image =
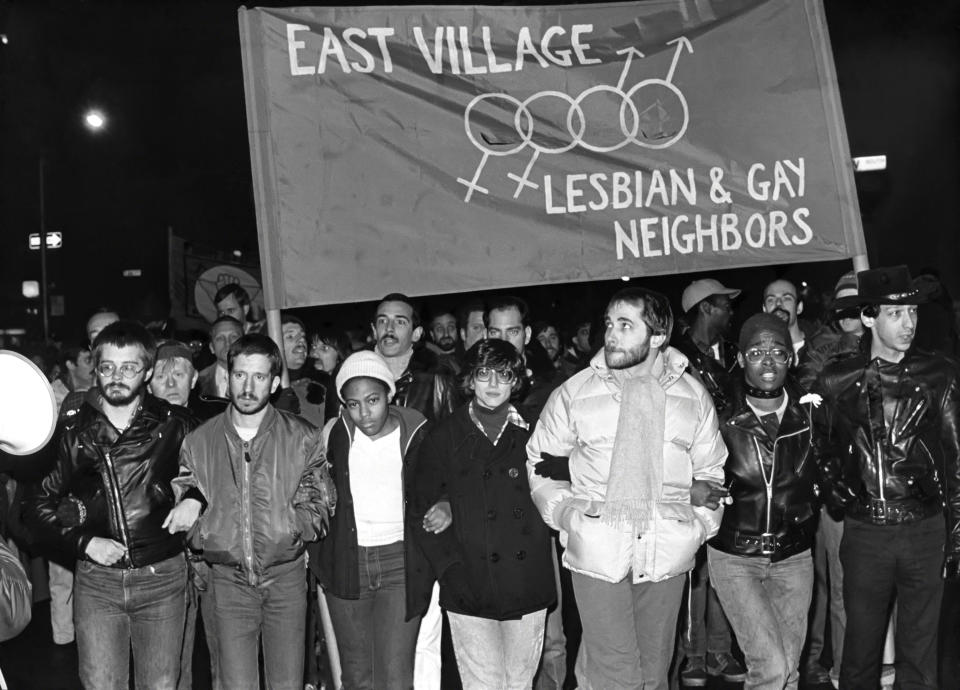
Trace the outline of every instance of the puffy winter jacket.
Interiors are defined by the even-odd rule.
[[[653,369],[666,393],[665,435],[663,442],[663,486],[657,513],[649,529],[635,539],[631,527],[616,529],[596,518],[605,499],[620,406],[621,385],[606,366],[602,350],[593,357],[589,368],[574,375],[551,395],[527,447],[528,472],[533,500],[546,523],[561,532],[561,542],[567,547],[562,560],[568,569],[606,581],[617,582],[632,572],[633,582],[660,581],[692,569],[698,547],[717,532],[723,511],[690,506],[690,490],[693,479],[723,481],[727,451],[720,436],[717,417],[710,395],[690,374],[686,374],[687,359],[678,351],[669,347],[659,355]],[[534,467],[541,459],[540,452],[569,457],[571,482],[546,479],[535,474]],[[579,509],[565,531],[555,518],[555,511],[562,501]]]

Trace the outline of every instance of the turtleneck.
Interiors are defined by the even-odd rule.
[[[508,399],[495,408],[491,409],[484,406],[475,399],[473,403],[473,410],[482,427],[485,434],[492,443],[495,443],[506,422],[509,410],[510,402]]]

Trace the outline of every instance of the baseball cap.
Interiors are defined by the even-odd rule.
[[[713,295],[727,295],[732,299],[740,295],[741,290],[737,289],[726,288],[718,280],[708,278],[694,281],[686,287],[682,294],[681,303],[683,312],[687,312],[694,306],[704,299]]]

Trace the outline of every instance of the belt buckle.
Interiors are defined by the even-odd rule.
[[[760,535],[761,537],[761,554],[766,555],[771,555],[775,553],[776,549],[776,544],[777,538],[775,533],[764,533]]]
[[[887,518],[887,503],[885,499],[871,499],[870,510],[872,519],[879,521],[885,521]]]

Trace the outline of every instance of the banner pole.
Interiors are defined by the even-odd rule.
[[[869,262],[868,258],[866,254],[857,254],[852,257],[853,265],[855,271],[857,272],[869,269]]]

